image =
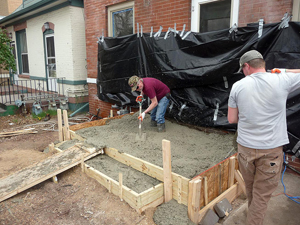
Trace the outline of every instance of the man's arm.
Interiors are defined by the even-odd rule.
[[[234,123],[238,123],[238,108],[232,108],[228,106],[228,119],[229,123],[233,124]]]
[[[151,104],[149,106],[144,112],[145,114],[149,112],[153,109],[158,105],[158,102],[156,96],[153,98],[149,100],[151,100]]]
[[[300,73],[300,69],[286,69],[285,73],[286,72],[291,73]]]

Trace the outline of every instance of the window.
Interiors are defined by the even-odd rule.
[[[108,7],[108,35],[112,37],[117,37],[135,33],[134,32],[134,2],[127,2],[125,3],[116,5]]]
[[[16,32],[17,44],[18,58],[19,72],[20,74],[24,74],[29,73],[28,53],[27,49],[27,45],[26,32],[25,30],[21,30]]]
[[[300,21],[300,0],[293,0],[293,9],[292,13],[293,17],[292,16],[292,21]]]
[[[191,26],[191,30],[195,32],[206,32],[224,29],[229,28],[236,23],[238,26],[238,14],[239,0],[192,0],[192,5]]]

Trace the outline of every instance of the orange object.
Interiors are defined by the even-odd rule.
[[[142,102],[143,101],[143,97],[144,96],[140,95],[136,98],[136,102]]]
[[[271,73],[280,73],[282,72],[278,69],[273,69],[272,68]]]

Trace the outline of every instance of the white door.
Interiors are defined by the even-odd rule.
[[[54,35],[52,34],[47,34],[49,35],[45,35],[46,54],[47,79],[48,85],[48,90],[51,91],[57,92],[57,87],[56,68],[55,52],[54,41]]]

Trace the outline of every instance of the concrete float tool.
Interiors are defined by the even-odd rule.
[[[142,133],[142,121],[143,120],[139,119],[139,131],[137,135],[136,133],[136,140],[139,141],[145,141],[146,139],[146,133]],[[142,105],[145,100],[143,97],[143,96],[140,95],[137,99],[137,101],[139,104],[139,115],[141,115],[142,111]]]

